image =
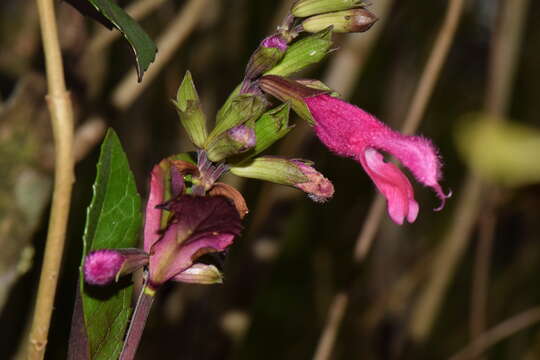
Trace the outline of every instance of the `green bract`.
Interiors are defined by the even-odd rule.
[[[210,134],[206,144],[211,143],[224,132],[236,126],[243,124],[247,122],[256,120],[264,111],[267,105],[264,99],[259,96],[251,94],[242,94],[234,97],[226,102],[219,111],[216,117],[216,125]]]
[[[286,103],[268,111],[259,118],[255,125],[255,130],[257,141],[255,148],[249,152],[250,157],[256,156],[265,150],[278,140],[287,135],[294,126],[289,125],[290,104]]]
[[[319,14],[335,11],[344,10],[363,5],[365,1],[359,0],[301,0],[296,3],[291,10],[292,14],[297,17],[306,17]]]
[[[287,50],[282,60],[273,68],[269,71],[264,74],[266,75],[271,75],[288,76],[301,70],[312,64],[318,63],[327,55],[332,44],[332,27],[329,27],[315,34],[311,35],[292,44]]]
[[[267,157],[261,157],[245,162],[239,165],[230,167],[230,171],[234,174],[238,176],[268,181],[279,184],[295,186],[296,184],[308,182],[309,180],[298,167],[290,160],[282,158],[266,156]]]
[[[256,142],[255,129],[255,120],[253,119],[242,125],[237,126],[221,134],[207,145],[207,155],[209,160],[216,162],[223,160],[228,157],[243,153],[253,148]]]
[[[181,122],[187,133],[192,143],[201,149],[204,145],[207,137],[206,118],[201,106],[201,104],[190,73],[188,70],[178,90],[176,101],[173,101],[177,109]]]

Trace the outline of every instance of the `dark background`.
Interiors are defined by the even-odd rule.
[[[423,119],[419,133],[434,139],[444,160],[444,189],[452,188],[454,195],[442,212],[430,211],[439,204],[431,190],[414,185],[421,211],[416,223],[398,226],[385,217],[370,254],[358,267],[351,262],[355,244],[374,194],[374,187],[357,162],[331,155],[297,118],[297,129],[266,153],[311,159],[334,184],[337,193],[327,204],[315,204],[297,190],[227,177],[244,195],[251,210],[245,221],[245,230],[224,259],[225,283],[211,287],[170,283],[160,294],[150,316],[139,354],[139,359],[307,359],[313,357],[333,296],[342,289],[349,290],[350,302],[333,351],[334,359],[446,359],[469,343],[475,333],[470,324],[485,314],[485,330],[540,303],[538,275],[540,268],[540,188],[534,180],[519,186],[501,186],[487,178],[486,192],[472,215],[473,230],[463,236],[466,245],[452,270],[430,333],[420,342],[409,330],[418,315],[418,302],[434,274],[444,271],[444,255],[434,256],[461,216],[470,216],[458,207],[470,166],[457,150],[458,126],[464,115],[482,111],[489,88],[490,49],[507,0],[468,0],[454,42]],[[80,258],[85,212],[90,199],[103,126],[111,126],[117,131],[126,151],[141,194],[146,195],[150,168],[166,155],[192,150],[170,102],[186,70],[190,70],[210,119],[242,77],[249,55],[281,19],[285,1],[211,0],[198,20],[197,25],[158,74],[125,110],[118,107],[112,99],[118,85],[134,67],[128,43],[119,38],[92,53],[91,42],[103,35],[104,29],[63,2],[57,5],[67,82],[73,96],[78,127],[89,126],[88,146],[80,150],[66,252],[46,357],[59,360],[65,357]],[[17,358],[33,305],[46,233],[48,198],[52,173],[51,138],[44,101],[44,68],[34,1],[3,0],[0,7],[0,172],[0,246],[0,306],[0,359]],[[382,18],[368,33],[335,36],[338,51],[300,76],[323,79],[355,103],[398,129],[403,121],[445,13],[446,1],[374,1],[373,11]],[[509,85],[507,118],[532,128],[540,126],[540,56],[540,3],[530,0],[523,25],[523,38],[518,41],[514,80]],[[533,325],[492,347],[488,353],[490,359],[540,359],[540,328]],[[167,0],[139,21],[155,40],[170,26],[186,1]],[[352,66],[358,70],[350,90],[338,78],[331,78],[339,51],[352,51]],[[477,244],[495,220],[491,251],[478,252]],[[489,260],[489,279],[481,284],[474,280],[475,270],[481,260]],[[471,299],[485,285],[487,297],[480,314],[472,310]],[[22,213],[13,206],[18,190],[30,195],[27,213]],[[372,48],[350,48],[353,38],[359,45],[369,34]],[[28,173],[35,182],[20,190]],[[524,154],[533,162],[538,161],[539,152]],[[380,15],[376,10],[388,2],[389,11]]]

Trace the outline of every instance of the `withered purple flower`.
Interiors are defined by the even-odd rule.
[[[200,257],[206,253],[224,251],[241,232],[241,216],[248,212],[243,199],[238,199],[239,193],[224,184],[214,182],[222,171],[200,158],[201,169],[187,161],[166,159],[154,167],[151,174],[149,195],[147,204],[144,231],[144,250],[138,250],[139,254],[144,254],[145,258],[138,266],[148,265],[147,283],[147,292],[155,292],[161,285],[169,280],[205,284],[221,282],[221,274],[215,266],[197,262]],[[137,270],[132,266],[125,266],[127,260],[126,249],[104,249],[90,253],[85,260],[85,279],[88,283],[102,285],[109,283],[120,275]],[[210,189],[208,196],[187,194],[182,177],[188,173],[194,176],[199,184],[192,188],[203,187],[202,193]],[[170,196],[166,196],[168,189],[170,189]],[[212,192],[214,185],[217,191]]]

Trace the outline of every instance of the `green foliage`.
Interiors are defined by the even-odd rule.
[[[458,148],[464,159],[471,168],[491,181],[507,186],[521,186],[540,182],[540,163],[536,157],[540,152],[540,130],[513,122],[504,122],[489,120],[485,114],[468,115],[461,123],[457,135],[457,142]]]
[[[93,198],[87,212],[87,216],[83,242],[83,259],[90,251],[105,248],[128,248],[136,246],[138,235],[141,225],[141,200],[136,188],[134,178],[129,167],[127,159],[117,136],[113,130],[109,130],[102,145],[100,157],[98,162],[96,179],[93,188]],[[123,339],[131,311],[132,284],[127,281],[104,287],[93,287],[84,283],[81,264],[80,279],[83,311],[91,359],[116,359],[122,349]]]
[[[133,18],[132,18],[121,8],[112,1],[108,0],[87,0],[102,14],[121,32],[130,44],[134,52],[136,60],[138,76],[139,81],[141,81],[144,73],[148,68],[150,64],[154,61],[157,50],[156,45],[148,35]]]

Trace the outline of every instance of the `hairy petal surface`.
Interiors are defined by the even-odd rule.
[[[441,162],[436,149],[429,139],[418,136],[407,136],[393,130],[370,114],[355,106],[329,95],[323,94],[305,98],[304,100],[315,121],[315,131],[320,140],[331,150],[339,155],[353,158],[360,162],[373,180],[378,188],[387,198],[392,219],[401,225],[405,216],[412,223],[418,212],[418,205],[414,200],[414,194],[406,177],[392,164],[384,163],[381,156],[375,149],[384,151],[396,157],[408,168],[419,182],[433,189],[442,202],[441,206],[437,210],[443,209],[445,199],[450,196],[444,194],[439,184],[442,177],[441,170]],[[406,210],[400,210],[400,206],[404,206],[405,202],[400,205],[396,202],[391,202],[387,195],[391,192],[387,186],[383,192],[382,184],[384,175],[397,181],[398,177],[397,172],[408,182],[410,189],[410,193],[401,187],[400,193],[407,194],[406,199],[412,199],[415,203],[409,202],[413,208]],[[368,158],[371,159],[372,167],[368,166]],[[379,169],[378,174],[374,169]]]

